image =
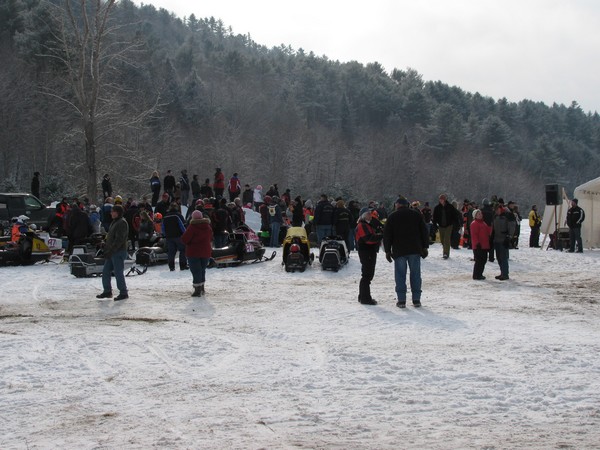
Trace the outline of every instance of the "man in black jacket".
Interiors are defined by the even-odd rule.
[[[105,174],[103,177],[101,185],[102,185],[103,194],[103,198],[105,201],[107,197],[112,197],[112,185],[111,183],[109,174]]]
[[[421,276],[421,258],[427,257],[429,242],[428,231],[422,216],[419,211],[409,208],[409,201],[401,196],[395,203],[396,210],[389,216],[385,225],[383,241],[387,260],[394,263],[397,300],[396,307],[405,308],[407,289],[406,283],[407,265],[410,270],[410,282],[413,306],[420,307],[422,281]]]
[[[446,194],[441,194],[439,197],[439,204],[434,207],[433,214],[433,223],[438,227],[440,238],[443,248],[443,258],[448,259],[450,253],[452,229],[457,219],[457,210],[447,200]]]
[[[332,235],[334,222],[334,208],[332,204],[328,199],[327,195],[323,194],[322,193],[320,201],[316,205],[313,222],[316,227],[316,230],[319,246],[323,238]]]
[[[585,219],[585,214],[583,209],[578,206],[578,199],[574,198],[571,202],[571,207],[568,211],[566,221],[569,228],[570,246],[569,252],[575,252],[575,244],[577,244],[577,252],[582,254],[583,250],[581,232],[582,223]]]

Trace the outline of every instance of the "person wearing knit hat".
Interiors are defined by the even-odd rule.
[[[102,275],[103,292],[95,296],[99,299],[112,298],[111,276],[114,273],[119,295],[113,299],[117,301],[123,300],[128,298],[128,291],[124,274],[124,262],[127,257],[127,241],[129,233],[129,228],[127,222],[123,217],[124,209],[122,205],[117,204],[112,207],[111,213],[112,219],[105,241],[103,248],[103,255],[105,259]]]
[[[422,216],[419,211],[411,208],[408,199],[401,197],[395,201],[395,210],[387,219],[383,233],[383,243],[387,261],[394,263],[395,287],[397,298],[396,306],[404,309],[406,305],[407,289],[406,281],[407,267],[410,271],[410,283],[412,302],[415,307],[421,307],[422,282],[421,275],[421,258],[428,257],[429,235]]]
[[[190,224],[180,239],[185,245],[185,253],[188,265],[192,275],[192,281],[194,290],[192,296],[196,297],[205,295],[205,279],[206,269],[209,263],[212,253],[212,248],[213,232],[210,223],[210,219],[204,217],[201,211],[195,210],[192,214]]]

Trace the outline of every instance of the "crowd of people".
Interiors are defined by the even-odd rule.
[[[245,222],[244,207],[258,212],[261,220],[260,233],[269,238],[264,244],[275,248],[280,247],[288,227],[306,227],[308,235],[313,231],[319,244],[325,237],[336,236],[344,240],[349,251],[357,250],[361,266],[358,300],[361,304],[374,305],[378,302],[371,297],[370,284],[374,277],[378,250],[384,248],[387,262],[394,263],[397,306],[404,309],[407,297],[406,277],[409,272],[411,298],[414,306],[419,308],[422,289],[420,260],[428,256],[429,245],[439,239],[444,260],[450,259],[451,250],[471,249],[473,253],[473,280],[484,280],[485,263],[497,261],[500,272],[496,279],[502,281],[509,280],[509,250],[518,248],[522,218],[517,203],[493,196],[482,200],[481,204],[465,199],[461,205],[444,194],[439,195],[438,204],[431,208],[428,202],[422,204],[399,195],[390,214],[382,203],[371,201],[362,207],[356,200],[334,199],[323,193],[315,204],[299,195],[293,197],[289,188],[280,194],[277,184],[270,185],[265,192],[260,184],[253,188],[248,184],[242,186],[238,173],[234,173],[226,184],[222,169],[216,168],[212,183],[207,177],[201,185],[196,174],[189,181],[186,169],[182,170],[178,181],[169,169],[162,182],[156,170],[150,178],[151,200],[144,196],[138,201],[113,194],[109,173],[101,179],[104,202],[101,207],[76,199],[69,203],[65,197],[57,206],[56,220],[69,242],[67,252],[94,233],[107,233],[103,251],[106,258],[105,273],[122,273],[124,258],[137,249],[154,245],[159,238],[165,241],[169,269],[174,272],[177,254],[180,270],[191,270],[193,278],[194,296],[204,295],[205,272],[210,260],[212,249],[226,247],[229,234]],[[581,227],[585,214],[573,198],[566,220],[570,231],[570,252],[582,252]],[[538,247],[542,220],[534,204],[528,216],[530,234],[529,247]],[[97,298],[112,298],[110,275],[103,274],[103,291]],[[116,279],[119,293],[115,300],[128,298],[124,277],[118,275]],[[33,179],[31,188],[39,190],[39,180]],[[185,205],[188,214],[181,214]],[[225,197],[226,188],[229,202]]]

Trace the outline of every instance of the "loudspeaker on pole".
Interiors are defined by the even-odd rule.
[[[546,200],[546,205],[558,205],[561,203],[559,193],[559,185],[557,184],[548,184],[545,186]]]

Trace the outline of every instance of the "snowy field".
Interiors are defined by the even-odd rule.
[[[100,278],[73,278],[66,263],[1,268],[0,333],[0,449],[146,449],[150,448],[217,449],[427,449],[600,448],[600,326],[599,297],[600,250],[576,254],[527,248],[528,227],[524,221],[520,250],[511,251],[510,282],[496,281],[497,263],[486,265],[486,281],[472,281],[471,252],[463,248],[442,261],[440,244],[435,244],[423,264],[423,308],[396,309],[392,266],[380,252],[372,292],[380,305],[363,307],[357,301],[360,266],[356,253],[339,273],[323,272],[317,262],[304,273],[285,273],[279,255],[269,263],[207,271],[206,298],[193,298],[190,272],[169,272],[166,266],[151,267],[145,275],[127,278],[131,298],[123,303],[94,298],[101,290]]]

